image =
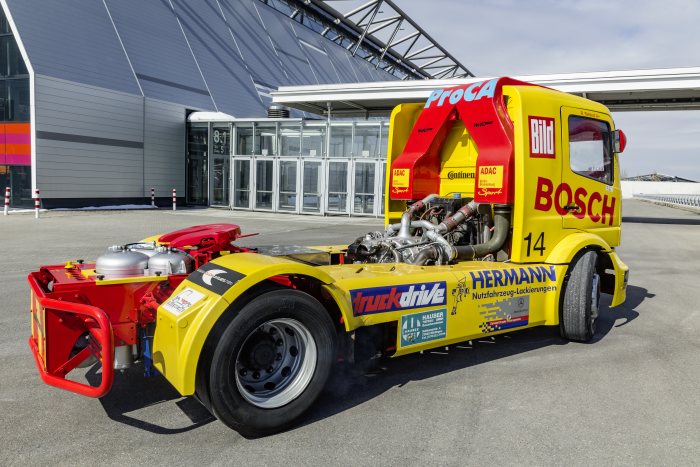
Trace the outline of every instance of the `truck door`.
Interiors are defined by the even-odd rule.
[[[555,207],[563,219],[563,229],[594,230],[603,233],[600,229],[608,229],[619,226],[621,207],[621,192],[618,178],[619,174],[613,149],[612,141],[613,123],[609,115],[593,111],[574,108],[562,107],[562,182],[555,196]]]

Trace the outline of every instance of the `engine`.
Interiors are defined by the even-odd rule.
[[[478,258],[496,260],[495,255],[500,253],[500,260],[506,259],[504,252],[500,252],[508,235],[510,223],[510,205],[480,205],[472,201],[465,203],[460,199],[453,200],[440,198],[436,195],[430,195],[425,198],[412,204],[402,215],[400,223],[388,225],[384,232],[378,231],[369,233],[359,238],[348,247],[345,259],[346,263],[388,263],[397,262],[421,265],[443,265],[459,260],[466,260]]]

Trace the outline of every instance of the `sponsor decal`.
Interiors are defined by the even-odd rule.
[[[175,315],[179,315],[191,307],[205,297],[205,294],[188,287],[184,289],[174,296],[169,299],[162,305],[164,309]]]
[[[424,108],[439,107],[443,106],[446,101],[451,105],[455,105],[461,100],[468,102],[479,100],[485,97],[490,98],[494,97],[498,78],[486,81],[474,83],[464,89],[438,89],[433,91],[426,102]]]
[[[496,190],[480,189],[478,193],[480,196],[485,197],[499,195],[502,193],[502,189]]]
[[[459,280],[456,286],[452,291],[453,303],[450,315],[456,315],[457,311],[458,304],[460,303],[469,295],[470,291],[466,284],[467,276],[465,276]]]
[[[567,183],[561,183],[555,187],[552,181],[546,178],[538,177],[534,209],[547,212],[554,208],[559,215],[564,216],[569,213],[580,220],[587,217],[593,222],[612,225],[614,220],[616,197],[603,194],[594,191],[590,193],[583,187],[573,188]]]
[[[461,179],[474,179],[475,177],[475,172],[467,171],[448,171],[447,176],[448,180]]]
[[[530,143],[530,158],[555,158],[555,118],[530,116],[529,119]]]
[[[495,189],[501,189],[503,186],[503,166],[483,166],[479,168],[479,177],[478,188]]]
[[[392,172],[392,185],[391,183],[392,193],[396,194],[400,193],[404,193],[408,192],[409,187],[410,183],[410,169],[402,168],[397,169],[393,169]]]
[[[446,282],[432,282],[430,283],[414,284],[358,289],[350,291],[354,317],[370,314],[434,306],[445,305],[446,301]]]
[[[446,338],[446,309],[442,308],[437,310],[401,316],[401,347],[405,347]]]
[[[506,287],[516,285],[525,285],[543,283],[549,281],[556,282],[556,273],[555,266],[540,266],[522,267],[510,269],[500,269],[477,271],[470,271],[473,289],[487,289],[497,287]],[[476,298],[484,298],[482,297],[473,297]]]
[[[207,263],[188,276],[188,280],[209,290],[220,295],[222,295],[236,283],[241,279],[245,277],[245,275],[213,263]]]
[[[523,296],[496,301],[489,303],[480,304],[478,308],[483,321],[479,326],[483,333],[488,333],[518,327],[526,326],[529,321],[529,296]]]

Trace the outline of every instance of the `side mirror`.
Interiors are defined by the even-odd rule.
[[[613,151],[616,153],[622,153],[625,148],[627,143],[627,139],[625,134],[622,130],[618,129],[613,132]]]

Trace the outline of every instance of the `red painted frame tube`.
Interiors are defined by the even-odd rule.
[[[107,315],[102,309],[89,305],[47,298],[35,276],[31,274],[27,277],[33,292],[42,310],[37,311],[43,313],[58,312],[77,316],[82,319],[87,318],[95,323],[85,321],[85,330],[90,333],[95,343],[100,349],[99,360],[102,366],[102,378],[98,387],[65,379],[66,375],[91,354],[88,347],[67,360],[57,368],[52,370],[47,370],[45,360],[51,351],[51,344],[50,337],[45,334],[46,329],[42,329],[43,338],[46,339],[44,360],[40,355],[38,345],[33,337],[29,337],[29,344],[42,379],[46,384],[77,393],[85,396],[99,398],[108,393],[112,386],[114,378],[114,342],[112,326]]]

